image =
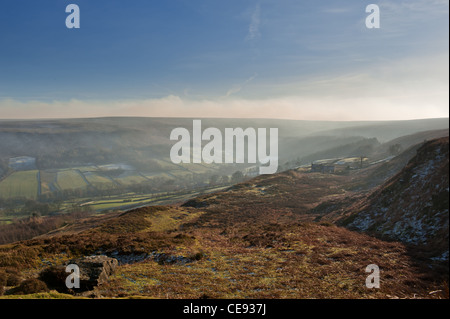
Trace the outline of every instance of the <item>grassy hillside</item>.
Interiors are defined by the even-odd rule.
[[[349,167],[363,153],[368,156],[363,167],[355,167],[335,174],[311,173],[309,167],[296,167],[273,175],[259,176],[234,185],[214,183],[205,188],[208,172],[221,176],[227,174],[221,168],[202,164],[173,165],[152,148],[164,149],[159,138],[170,131],[170,125],[185,123],[186,119],[128,119],[118,126],[117,119],[93,119],[89,121],[47,121],[25,123],[18,133],[13,121],[1,128],[0,132],[20,139],[28,146],[43,138],[55,150],[56,154],[36,155],[38,170],[13,172],[6,169],[7,176],[0,181],[0,197],[6,198],[5,205],[20,197],[32,199],[54,193],[66,200],[58,203],[60,210],[90,207],[98,211],[119,208],[123,210],[95,215],[81,214],[34,217],[1,227],[4,243],[13,238],[21,241],[0,246],[0,277],[12,277],[5,290],[6,298],[11,297],[16,286],[25,279],[37,277],[40,271],[51,265],[61,265],[72,258],[95,254],[107,255],[119,260],[119,268],[106,284],[96,288],[92,296],[102,297],[190,298],[448,298],[448,137],[423,143],[427,139],[448,134],[448,129],[418,132],[413,130],[432,125],[442,125],[440,120],[413,121],[390,123],[342,123],[321,123],[323,130],[295,121],[278,121],[285,124],[281,140],[291,146],[290,156],[296,155],[294,144],[303,145],[306,161],[337,157]],[[382,270],[381,289],[367,289],[365,267],[376,263]],[[270,121],[234,120],[233,124],[271,125]],[[54,208],[47,204],[28,201],[24,208],[42,206],[48,213]],[[61,159],[71,167],[41,168]],[[225,127],[231,123],[226,120],[206,120],[207,124]],[[388,130],[378,136],[395,138],[384,142],[369,135]],[[39,294],[28,297],[59,297],[58,292]],[[157,134],[148,141],[138,140],[150,132]],[[68,146],[63,145],[68,135],[75,136]],[[80,149],[71,144],[81,142],[85,143]],[[415,134],[395,136],[410,131]],[[96,155],[93,151],[102,141]],[[333,139],[325,134],[337,134]],[[0,142],[5,145],[14,139]],[[151,122],[156,126],[146,127]]]
[[[117,258],[122,264],[106,285],[97,288],[96,293],[110,298],[139,296],[158,298],[348,298],[437,297],[443,295],[428,293],[438,288],[442,289],[441,283],[425,266],[410,256],[410,251],[402,243],[390,243],[328,224],[300,223],[252,223],[221,225],[200,226],[195,222],[205,214],[201,210],[176,207],[154,207],[130,212],[104,220],[99,224],[92,224],[80,232],[37,239],[20,244],[0,247],[0,265],[5,269],[10,266],[21,270],[21,276],[32,276],[48,265],[61,263],[71,257],[101,252]],[[382,289],[368,290],[364,285],[366,276],[365,267],[373,263],[378,264],[383,271]]]
[[[337,226],[322,218],[328,216],[347,217],[345,208],[355,203],[364,202],[370,208],[376,200],[383,200],[376,191],[369,197],[368,193],[355,190],[355,186],[370,178],[366,170],[359,170],[347,175],[312,173],[297,169],[270,176],[261,176],[220,191],[197,197],[180,205],[154,206],[72,221],[59,229],[33,239],[18,243],[0,246],[0,270],[6,272],[13,267],[21,278],[33,277],[50,265],[60,265],[71,258],[84,255],[101,254],[117,258],[120,266],[107,283],[96,288],[93,295],[110,298],[127,297],[166,298],[448,298],[448,260],[432,258],[411,241],[386,241],[368,234]],[[379,188],[382,194],[393,188],[404,187],[399,176],[422,166],[432,157],[433,142],[424,145],[401,173]],[[369,290],[365,285],[367,274],[364,269],[370,264],[377,264],[381,270],[381,288]],[[423,174],[423,181],[434,182],[434,174]],[[424,204],[431,193],[420,191],[424,195],[420,202]],[[448,212],[448,202],[437,200]],[[445,185],[438,184],[448,191],[448,173]],[[446,159],[448,171],[448,153],[439,152]],[[12,287],[7,287],[6,296],[13,292]],[[429,190],[434,188],[423,184]]]

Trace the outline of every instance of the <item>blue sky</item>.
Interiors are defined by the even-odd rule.
[[[448,1],[438,0],[325,0],[321,1],[305,0],[170,0],[164,1],[126,0],[2,0],[0,7],[0,118],[123,116],[180,116],[255,117],[339,120],[400,119],[448,116]],[[81,12],[81,29],[67,29],[65,7],[71,3],[78,4]],[[366,6],[372,3],[378,4],[381,12],[381,29],[366,29]]]

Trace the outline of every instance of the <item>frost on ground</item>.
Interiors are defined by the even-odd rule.
[[[441,242],[441,249],[447,249],[447,254],[443,252],[436,259],[448,258],[448,243],[449,209],[448,201],[449,193],[449,184],[448,165],[449,161],[448,138],[435,141],[427,142],[418,150],[416,155],[401,172],[392,178],[388,182],[373,193],[366,202],[360,204],[361,209],[355,214],[347,226],[360,231],[367,231],[407,243],[418,245],[424,245],[435,242]],[[447,237],[447,245],[442,244]]]

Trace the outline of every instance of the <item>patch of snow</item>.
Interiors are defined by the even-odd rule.
[[[363,218],[359,217],[354,220],[351,224],[353,226],[362,231],[366,231],[373,223],[373,219],[368,215],[367,215]]]
[[[431,260],[438,261],[444,261],[449,260],[449,252],[448,250],[439,256],[434,257],[430,258]]]

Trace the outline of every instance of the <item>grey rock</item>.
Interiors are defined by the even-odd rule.
[[[117,259],[113,258],[103,255],[98,255],[94,256],[90,256],[77,259],[70,260],[67,264],[74,264],[79,267],[80,275],[80,288],[82,291],[91,290],[95,287],[105,283],[114,272],[118,265]]]

